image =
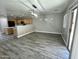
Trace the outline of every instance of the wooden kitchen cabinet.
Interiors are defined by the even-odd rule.
[[[10,35],[16,34],[16,29],[13,27],[7,27],[9,28],[4,28],[4,33]]]

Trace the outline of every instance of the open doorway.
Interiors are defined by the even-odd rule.
[[[68,47],[69,51],[71,51],[73,39],[75,27],[77,16],[77,8],[74,8],[72,14],[72,18],[70,27],[69,32],[69,38]]]

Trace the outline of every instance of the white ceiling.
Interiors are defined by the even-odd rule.
[[[23,15],[28,16],[30,15],[29,11],[31,10],[35,10],[35,12],[37,12],[45,14],[58,13],[59,13],[63,12],[66,8],[68,4],[68,2],[71,0],[0,0],[0,5],[4,6],[4,8],[6,11],[8,15],[22,16],[25,16]],[[32,5],[33,3],[37,8],[38,9],[33,8]]]

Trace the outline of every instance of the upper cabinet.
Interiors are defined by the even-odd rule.
[[[32,24],[32,18],[10,18],[8,21],[8,26],[10,27],[10,25],[14,25],[15,26],[16,25],[25,25]],[[11,26],[12,27],[14,26]]]
[[[15,21],[17,21],[17,25],[23,25],[32,24],[32,19],[31,18],[27,18],[25,19],[20,19]]]

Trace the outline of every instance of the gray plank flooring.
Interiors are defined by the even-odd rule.
[[[62,37],[61,39],[61,35],[52,34],[40,33],[35,32],[30,34],[29,34],[20,38],[13,38],[15,39],[11,38],[7,39],[9,38],[5,38],[5,40],[0,42],[0,59],[68,59],[69,55],[69,53],[64,43]]]

